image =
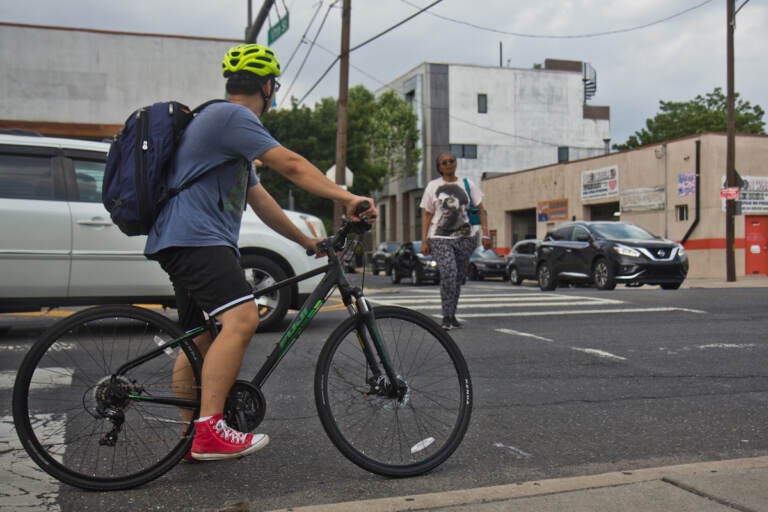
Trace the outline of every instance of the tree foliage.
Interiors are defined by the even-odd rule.
[[[698,94],[693,100],[685,102],[672,102],[660,101],[660,112],[652,119],[647,119],[645,128],[630,136],[624,144],[616,144],[613,148],[622,150],[629,149],[704,132],[725,132],[727,120],[726,96],[718,86],[714,91],[703,96]],[[735,93],[735,124],[737,133],[764,133],[763,110],[759,105],[752,105],[748,102],[740,99],[738,93]]]
[[[378,99],[362,85],[349,89],[348,102],[347,165],[354,174],[351,192],[362,195],[369,195],[383,186],[384,177],[388,174],[411,173],[415,171],[420,154],[416,144],[418,133],[415,114],[407,103],[395,93],[385,93]],[[313,110],[306,106],[298,106],[294,97],[290,109],[271,110],[262,116],[262,122],[282,145],[302,155],[324,172],[335,164],[337,120],[337,99],[327,97],[316,103]],[[264,167],[259,169],[261,181],[282,207],[287,208],[289,204],[289,189],[294,197],[294,209],[311,213],[320,217],[329,225],[333,215],[333,206],[330,201],[318,198],[300,189],[269,168]]]

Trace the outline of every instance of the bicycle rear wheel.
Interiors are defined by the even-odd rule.
[[[83,310],[54,325],[36,342],[21,364],[13,390],[13,413],[16,430],[27,453],[46,472],[65,483],[89,490],[116,490],[138,486],[160,476],[179,462],[191,445],[192,420],[182,421],[179,406],[157,403],[163,397],[173,400],[175,392],[199,402],[201,355],[191,340],[184,340],[174,352],[170,347],[143,361],[137,359],[162,344],[183,336],[184,332],[171,320],[153,311],[131,306],[105,306]],[[171,388],[176,356],[181,349],[191,363],[195,382]],[[116,370],[132,359],[136,364],[117,375]],[[197,417],[197,410],[190,416]]]
[[[464,358],[453,340],[431,319],[417,312],[399,307],[380,307],[374,309],[375,321],[393,369],[398,376],[398,385],[407,387],[405,395],[398,399],[386,391],[388,383],[374,382],[358,337],[356,317],[347,318],[328,338],[318,360],[315,378],[315,397],[319,416],[326,432],[334,444],[348,459],[368,471],[390,477],[416,476],[431,470],[446,460],[459,445],[469,425],[472,406],[472,391],[470,375]]]

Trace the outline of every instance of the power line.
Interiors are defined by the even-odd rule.
[[[505,35],[526,38],[555,39],[567,39],[590,38],[629,32],[639,30],[665,22],[690,12],[712,2],[712,0],[706,0],[701,3],[674,14],[658,20],[644,24],[632,27],[587,34],[565,35],[554,35],[532,34],[505,31],[479,25],[473,23],[444,16],[432,12],[428,13],[436,17],[444,20],[478,29],[484,31]],[[415,8],[419,7],[406,0],[401,0],[405,3]]]
[[[289,94],[301,73],[321,32],[327,20],[332,8],[338,3],[338,0],[330,4],[320,25],[317,30],[315,35],[296,74],[294,76],[280,103],[281,106]],[[304,42],[304,37],[303,35],[300,44]],[[333,65],[337,61],[334,61]]]
[[[407,22],[426,11],[435,5],[442,2],[442,0],[435,0],[435,1],[417,12],[394,25],[373,37],[354,47],[350,48],[349,52],[355,51]],[[300,105],[307,97],[319,84],[336,64],[340,60],[341,56],[337,55],[335,59],[312,86],[307,93],[303,96],[299,102]]]

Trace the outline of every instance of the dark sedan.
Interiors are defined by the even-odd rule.
[[[689,266],[688,259],[683,246],[675,242],[660,238],[633,224],[624,222],[595,222],[578,221],[560,226],[546,237],[537,250],[537,273],[540,289],[545,290],[554,290],[559,282],[582,283],[593,283],[598,289],[611,290],[620,282],[628,286],[659,285],[664,289],[678,289],[686,278]]]
[[[495,277],[506,278],[506,265],[505,258],[491,249],[486,249],[479,247],[471,254],[468,271],[468,278],[471,280],[482,280],[488,277]]]
[[[413,285],[420,285],[428,281],[433,282],[439,282],[439,273],[436,262],[431,256],[425,256],[421,254],[421,241],[414,241],[402,244],[397,250],[392,257],[392,266],[391,277],[392,283],[398,284],[402,278],[410,278]]]
[[[400,242],[390,241],[386,241],[380,243],[376,250],[372,255],[371,260],[371,270],[373,275],[378,275],[381,271],[386,275],[391,275],[392,256],[400,246]]]
[[[527,239],[516,243],[512,248],[507,258],[506,277],[513,285],[520,285],[524,279],[537,280],[536,269],[536,248],[540,242],[540,240]]]

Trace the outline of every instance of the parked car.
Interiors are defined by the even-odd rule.
[[[660,238],[633,224],[624,222],[590,222],[580,221],[562,225],[547,236],[537,248],[537,276],[541,290],[554,290],[560,281],[577,283],[592,282],[598,289],[611,290],[620,282],[630,286],[640,286],[644,284],[660,285],[664,289],[678,289],[686,277],[689,265],[687,256],[681,244]]]
[[[482,280],[488,277],[499,277],[503,279],[506,277],[506,266],[504,257],[498,254],[492,249],[486,249],[482,247],[478,247],[473,252],[470,257],[467,275],[468,279],[473,280]]]
[[[536,269],[536,248],[541,240],[528,239],[517,242],[512,248],[506,260],[506,274],[505,278],[513,285],[520,285],[524,279],[537,280]]]
[[[42,308],[110,303],[149,303],[173,306],[175,302],[169,279],[157,262],[147,260],[143,254],[145,236],[125,236],[112,222],[101,201],[101,184],[109,143],[6,134],[0,133],[0,249],[0,312],[36,311]],[[277,281],[309,271],[324,264],[323,260],[307,256],[299,246],[271,230],[250,209],[244,213],[240,236],[241,261],[247,278],[255,289],[263,288]],[[260,329],[268,329],[281,322],[289,308],[298,308],[323,276],[316,276],[258,299],[261,318]],[[320,219],[314,216],[288,211],[287,215],[306,235],[325,238],[325,229]]]
[[[386,241],[380,243],[376,250],[372,255],[371,264],[373,275],[378,275],[380,271],[386,275],[391,275],[392,256],[396,250],[400,247],[401,243],[393,241]]]
[[[436,262],[432,257],[421,254],[421,241],[405,242],[396,250],[392,257],[391,281],[395,284],[399,284],[402,278],[410,278],[412,285],[420,285],[428,281],[433,282],[439,282],[439,273]]]

